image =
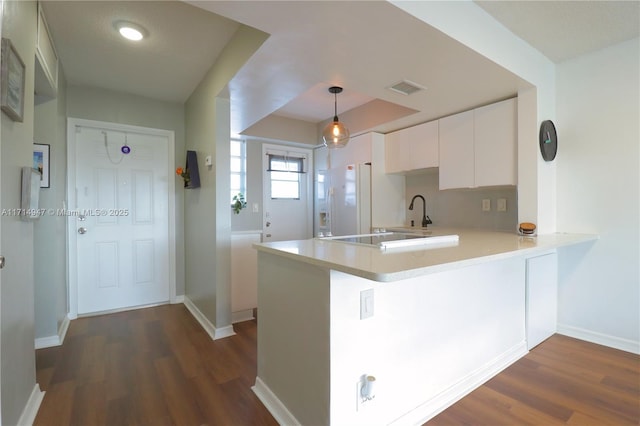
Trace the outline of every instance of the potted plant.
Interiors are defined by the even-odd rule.
[[[246,207],[246,202],[243,194],[242,193],[238,193],[238,194],[234,196],[232,200],[233,200],[232,208],[233,208],[235,214],[239,214],[242,209]]]

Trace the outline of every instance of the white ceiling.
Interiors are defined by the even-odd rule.
[[[481,7],[511,31],[556,63],[607,47],[639,36],[640,28],[640,0],[612,1],[495,1],[473,0]]]
[[[44,9],[69,84],[107,88],[162,100],[184,103],[241,23],[271,34],[268,39],[229,84],[232,112],[232,131],[240,132],[271,114],[317,123],[333,117],[333,96],[326,89],[334,84],[345,88],[338,97],[338,114],[378,98],[419,112],[378,126],[376,130],[386,132],[515,95],[519,86],[527,84],[514,75],[387,2],[381,1],[348,1],[336,2],[314,1],[189,1],[194,6],[178,1],[105,2],[83,1],[45,1]],[[638,36],[640,2],[548,1],[476,1],[479,5],[519,36],[556,62]],[[150,33],[150,38],[132,46],[119,39],[112,25],[117,19],[128,19],[144,26]],[[403,79],[414,81],[428,89],[410,96],[400,95],[386,88]]]
[[[44,1],[43,6],[47,22],[53,36],[55,45],[69,85],[97,87],[130,93],[165,101],[184,102],[193,91],[238,28],[238,23],[179,1]],[[144,27],[149,32],[149,37],[138,43],[125,41],[115,30],[114,23],[120,20],[129,20]]]

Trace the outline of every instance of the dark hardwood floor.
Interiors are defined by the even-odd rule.
[[[82,426],[105,425],[278,425],[273,418],[249,388],[256,382],[256,322],[252,321],[235,324],[236,336],[213,341],[182,304],[156,307],[94,317],[82,318],[72,321],[63,345],[36,351],[37,381],[46,393],[34,425],[75,425]]]
[[[428,422],[427,426],[456,425],[594,425],[640,425],[640,356],[560,335],[554,335],[498,375]]]
[[[46,393],[34,425],[118,426],[123,425],[276,425],[275,421],[251,390],[256,374],[256,322],[248,321],[234,325],[237,335],[213,342],[182,304],[157,307],[75,320],[71,323],[63,346],[36,351],[37,381]],[[640,356],[557,335],[549,339],[503,372],[430,421],[426,425],[640,425]]]

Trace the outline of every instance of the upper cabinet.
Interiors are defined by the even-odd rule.
[[[53,98],[57,96],[58,78],[58,57],[46,21],[41,4],[39,2],[38,7],[37,36],[36,41],[35,93],[38,95]]]
[[[439,120],[440,132],[439,189],[444,189],[510,185],[517,185],[517,128],[516,99],[507,100],[444,118]]]
[[[438,121],[433,121],[397,131],[385,135],[385,169],[386,173],[400,173],[429,168],[438,167]]]
[[[475,161],[474,152],[474,113],[473,110],[446,117],[439,120],[440,144],[439,175],[439,189],[462,188],[475,187],[475,176],[474,165]]]
[[[484,186],[517,185],[517,126],[516,99],[510,99],[505,101],[485,106],[474,110],[475,175],[475,186],[480,187]]]

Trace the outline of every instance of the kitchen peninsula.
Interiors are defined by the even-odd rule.
[[[513,233],[476,230],[429,228],[432,236],[458,234],[458,244],[449,246],[396,251],[345,242],[320,239],[255,244],[258,254],[258,374],[254,391],[281,424],[324,425],[421,424],[524,355],[531,348],[555,332],[557,295],[557,248],[588,243],[598,238],[592,235],[554,234],[525,237]],[[361,398],[360,389],[366,376],[376,377],[372,399]]]

